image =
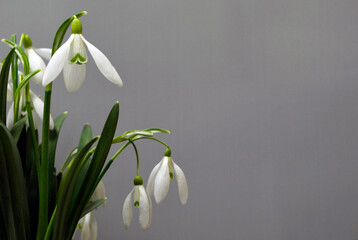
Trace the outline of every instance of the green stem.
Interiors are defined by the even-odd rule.
[[[142,139],[148,139],[156,141],[162,144],[168,148],[170,148],[169,145],[160,140],[153,137],[145,137],[137,139],[133,140],[130,140],[117,151],[114,155],[109,161],[104,168],[98,178],[96,182],[96,186],[103,177],[108,170],[111,165],[113,162],[124,149],[132,142]],[[96,148],[92,149],[94,151],[95,149]],[[137,170],[137,174],[138,176],[138,172]],[[138,164],[139,166],[139,163]]]
[[[21,47],[23,40],[23,39],[25,35],[25,33],[22,33],[19,43],[20,48]]]
[[[135,151],[136,155],[137,162],[137,166],[136,173],[138,177],[139,175],[139,156],[137,148],[133,141],[129,139],[128,141],[131,143]]]
[[[49,167],[48,151],[49,141],[49,128],[50,110],[52,87],[52,82],[46,86],[45,92],[45,96],[43,116],[42,141],[41,167],[39,175],[40,180],[39,183],[40,200],[39,203],[39,219],[37,240],[42,240],[44,237],[48,222],[48,210],[49,194],[49,190],[51,187],[49,183],[49,171],[48,173]]]
[[[39,154],[37,138],[36,136],[34,124],[32,113],[32,108],[31,104],[30,91],[29,84],[27,84],[26,87],[25,91],[26,103],[26,107],[28,119],[32,141],[35,156],[35,160],[37,171],[41,170],[40,169],[40,154]]]
[[[96,182],[96,184],[97,186],[99,182],[103,177],[113,162],[116,158],[130,143],[131,142],[128,142],[122,146],[114,155],[109,161],[106,165],[105,167],[100,174]]]
[[[54,210],[48,226],[46,232],[44,239],[45,240],[49,240],[51,236],[52,231],[54,226],[55,218],[57,210],[57,205]]]
[[[156,138],[152,137],[144,137],[140,138],[141,139],[148,139],[156,141],[162,144],[168,148],[170,148],[170,146],[164,142]],[[139,140],[139,139],[137,139],[133,141]]]

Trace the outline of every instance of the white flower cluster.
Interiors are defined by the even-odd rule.
[[[183,205],[186,204],[188,197],[188,188],[186,179],[184,174],[181,168],[176,164],[174,162],[169,153],[169,156],[164,156],[162,160],[154,167],[149,177],[146,189],[143,187],[142,183],[134,186],[133,190],[129,193],[124,203],[123,208],[123,221],[126,229],[129,227],[133,217],[132,210],[132,202],[134,202],[134,206],[139,208],[139,222],[143,230],[148,229],[151,223],[152,214],[152,210],[151,197],[154,195],[155,200],[157,204],[163,201],[167,194],[170,186],[170,181],[176,176],[180,200]]]
[[[79,89],[82,85],[86,75],[87,52],[85,46],[86,45],[101,73],[110,81],[122,88],[123,83],[119,75],[107,57],[98,49],[84,38],[82,34],[82,24],[76,17],[72,23],[71,29],[72,33],[70,37],[55,53],[51,58],[51,49],[47,48],[41,48],[37,49],[32,46],[32,42],[29,36],[25,35],[23,41],[25,52],[27,55],[29,62],[30,73],[39,69],[42,70],[31,78],[32,81],[45,87],[45,86],[54,81],[63,69],[64,80],[66,88],[68,92],[73,92]],[[37,95],[30,91],[31,103],[34,109],[33,113],[36,129],[39,125],[39,121],[43,119],[43,109],[44,103]],[[10,130],[13,126],[14,120],[14,109],[12,104],[7,117],[7,126]],[[26,116],[26,113],[21,110],[25,107],[25,97],[21,97],[18,118],[21,114]],[[12,101],[12,86],[8,84],[8,101]],[[50,128],[53,129],[53,121],[51,117],[50,122]],[[47,67],[42,57],[48,61]]]
[[[66,88],[69,92],[73,92],[79,89],[83,83],[86,74],[87,52],[85,46],[86,45],[96,64],[101,73],[110,81],[116,85],[122,87],[123,85],[122,80],[113,66],[105,55],[82,36],[82,24],[76,17],[72,23],[71,29],[72,33],[69,39],[51,56],[51,49],[45,48],[36,49],[32,45],[31,39],[26,34],[23,40],[24,48],[28,58],[30,73],[40,69],[42,70],[31,79],[36,83],[45,86],[54,81],[63,69],[64,80]],[[142,229],[144,230],[148,229],[151,223],[152,213],[152,204],[151,197],[154,197],[157,204],[161,203],[167,195],[171,181],[176,177],[180,200],[183,205],[186,204],[188,197],[188,188],[186,179],[182,170],[172,159],[170,149],[168,148],[162,160],[155,166],[150,174],[146,188],[144,188],[142,179],[139,175],[135,179],[135,186],[125,199],[123,207],[123,220],[125,228],[129,228],[133,217],[132,204],[139,209],[139,222]],[[78,227],[82,230],[81,239],[94,240],[97,238],[97,224],[93,212],[88,212],[79,222]],[[43,113],[44,103],[37,95],[30,91],[31,104],[36,128],[43,117]],[[91,201],[106,198],[104,184],[100,182],[92,196]],[[9,111],[7,119],[7,128],[12,129],[14,121],[14,104],[12,104]],[[21,93],[18,116],[27,114],[23,110],[25,107],[25,96]],[[9,102],[12,100],[13,92],[12,84],[9,84],[7,94]],[[55,126],[51,117],[50,117],[50,130]],[[49,60],[47,67],[42,58]]]
[[[164,200],[168,192],[171,180],[175,177],[177,181],[179,196],[180,200],[183,205],[186,204],[188,197],[188,188],[186,178],[181,168],[173,161],[171,155],[167,156],[164,156],[162,160],[154,167],[149,177],[146,189],[144,187],[142,178],[138,175],[134,180],[134,185],[135,185],[126,198],[123,207],[123,222],[126,229],[128,229],[133,218],[133,206],[139,209],[139,223],[142,229],[144,230],[148,229],[151,223],[152,215],[152,203],[151,198],[153,195],[157,204],[158,204]],[[97,224],[93,212],[90,212],[80,220],[79,227],[82,231],[81,240],[97,240]],[[94,201],[99,199],[106,198],[105,189],[103,183],[100,181],[90,201]]]

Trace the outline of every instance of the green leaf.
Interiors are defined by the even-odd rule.
[[[12,71],[12,75],[13,89],[13,99],[15,99],[15,91],[17,87],[18,83],[18,58],[15,54],[12,61],[12,68],[11,66]],[[11,40],[16,43],[16,34],[14,34],[11,36]]]
[[[15,95],[17,96],[19,95],[22,88],[28,83],[31,78],[39,72],[42,70],[40,69],[37,70],[25,76],[22,80],[19,85],[16,89],[16,91]]]
[[[93,138],[92,134],[92,130],[90,125],[89,124],[85,124],[82,130],[78,146],[78,152],[80,152],[87,143]]]
[[[16,50],[12,49],[7,56],[1,70],[0,77],[0,120],[4,123],[6,123],[6,110],[7,92],[7,88],[9,73],[11,63],[13,58],[14,52]]]
[[[103,199],[99,199],[95,201],[88,203],[84,209],[82,213],[80,218],[84,217],[86,214],[94,210],[103,204],[107,199],[108,198],[101,198]]]
[[[16,144],[11,135],[11,134],[3,123],[0,123],[0,142],[1,148],[0,153],[1,157],[0,161],[1,163],[0,175],[2,187],[1,188],[1,206],[9,209],[5,209],[10,213],[12,207],[13,220],[15,224],[15,229],[16,239],[26,239],[30,236],[29,219],[29,212],[26,194],[25,181],[20,156]],[[7,223],[7,221],[12,219],[5,219],[4,222]],[[12,203],[10,205],[9,199]],[[9,224],[11,228],[11,221]],[[5,183],[3,186],[3,180]],[[13,231],[10,228],[9,231]]]
[[[157,128],[147,128],[149,129],[145,129],[144,131],[148,131],[154,133],[152,134],[157,133],[165,133],[170,134],[170,131],[165,129]]]
[[[68,112],[65,112],[60,115],[54,120],[54,129],[50,130],[49,133],[49,165],[54,167],[56,149],[57,145],[58,137],[63,123],[67,116]],[[50,169],[51,171],[49,172],[52,172],[53,168],[52,170]]]
[[[17,143],[21,134],[22,131],[26,123],[27,119],[26,115],[25,117],[23,117],[15,123],[13,127],[10,132],[11,132],[11,133],[13,137],[15,142]]]
[[[130,130],[132,131],[128,131],[117,137],[113,139],[113,143],[117,143],[128,140],[130,138],[137,135],[146,136],[153,136],[153,133],[149,131],[141,130]]]
[[[16,239],[16,232],[14,216],[13,211],[11,195],[10,190],[9,175],[7,169],[6,162],[6,158],[4,150],[1,143],[0,145],[0,201],[0,215],[2,226],[1,231],[0,231],[2,235],[1,239]]]
[[[23,64],[25,74],[28,74],[29,72],[29,64],[27,56],[23,49],[15,43],[6,39],[2,39],[3,42],[8,44],[11,47],[15,48],[18,51],[15,51],[16,53],[19,57]]]
[[[71,17],[64,21],[57,31],[53,42],[52,51],[52,55],[56,52],[59,47],[60,47],[67,30],[74,18],[74,16],[71,16]],[[78,18],[82,16],[87,14],[86,10],[75,15]]]
[[[55,157],[57,144],[60,131],[63,123],[66,118],[68,113],[66,112],[65,112],[60,115],[54,120],[54,129],[50,130],[49,131],[48,160],[49,163],[48,168],[48,185],[49,193],[53,193],[52,194],[51,200],[55,200],[55,196],[53,194],[57,193],[52,189],[57,186],[53,185],[54,177],[55,174],[54,169]],[[50,202],[49,206],[55,206],[54,202]],[[50,209],[51,213],[53,209]]]
[[[65,239],[71,239],[74,231],[82,213],[85,206],[88,202],[92,194],[96,187],[96,183],[105,162],[111,146],[113,137],[116,129],[119,115],[119,104],[117,101],[112,108],[111,112],[109,114],[103,129],[98,143],[86,176],[79,195],[80,197],[79,202],[75,207],[73,212],[70,217]]]
[[[84,159],[87,155],[89,150],[94,142],[98,140],[98,137],[95,137],[87,144],[69,164],[62,178],[58,193],[57,206],[57,212],[54,231],[54,235],[55,239],[64,239],[65,233],[67,226],[72,219],[69,219],[71,213],[68,208],[71,202],[73,193],[73,189],[75,185],[77,177],[81,169],[81,165]]]
[[[170,131],[168,130],[167,130],[159,128],[148,128],[150,129],[140,130],[134,130],[128,131],[117,137],[113,139],[113,143],[117,143],[125,141],[129,140],[127,139],[135,140],[139,138],[146,137],[151,137],[155,134],[153,133],[168,133],[169,135]]]

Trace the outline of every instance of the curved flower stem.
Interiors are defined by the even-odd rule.
[[[156,138],[152,137],[144,137],[140,138],[141,139],[148,139],[156,141],[160,143],[170,149],[170,146],[164,142]],[[137,139],[133,141],[139,140],[139,139]]]
[[[162,141],[153,137],[144,137],[133,140],[128,140],[128,142],[121,147],[114,155],[109,161],[106,165],[104,169],[103,169],[96,182],[96,186],[103,177],[113,162],[124,149],[130,144],[138,140],[143,139],[148,139],[156,141],[160,143],[170,149],[169,145]],[[138,163],[137,164],[137,176],[138,174],[139,159],[137,158]],[[92,149],[93,151],[96,149]]]
[[[130,143],[131,142],[128,142],[122,146],[114,155],[109,161],[106,165],[105,167],[100,174],[97,180],[95,185],[97,186],[97,185],[103,177],[115,159]]]
[[[37,239],[40,240],[44,238],[45,232],[47,228],[48,220],[48,210],[49,190],[51,186],[49,182],[49,171],[48,173],[49,167],[48,151],[49,141],[49,128],[50,110],[51,100],[52,86],[52,82],[46,86],[45,93],[44,106],[43,117],[42,140],[41,168],[39,174],[39,191],[40,195],[39,208],[39,217],[38,232]]]
[[[133,141],[129,139],[128,141],[131,143],[135,151],[136,155],[137,162],[137,166],[136,173],[138,177],[139,175],[139,156],[137,148]]]

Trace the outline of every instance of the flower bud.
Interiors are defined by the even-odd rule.
[[[82,34],[82,26],[81,21],[76,18],[72,21],[71,30],[72,34]]]

